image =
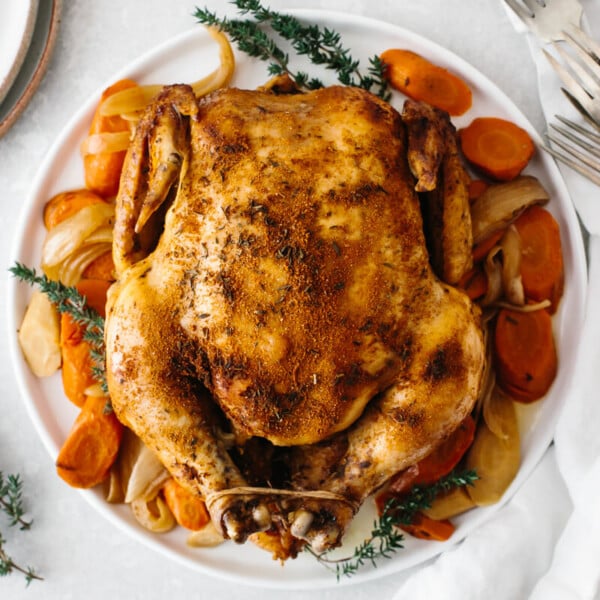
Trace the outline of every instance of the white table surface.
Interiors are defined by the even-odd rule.
[[[25,481],[25,502],[34,520],[32,531],[22,534],[2,526],[2,532],[8,539],[6,548],[16,561],[32,565],[46,578],[25,588],[23,577],[16,574],[0,580],[0,599],[46,599],[95,598],[130,599],[222,598],[247,600],[281,598],[284,593],[291,600],[318,598],[353,600],[391,598],[406,575],[400,574],[367,583],[314,592],[279,592],[234,585],[196,573],[155,553],[105,521],[84,499],[56,476],[52,461],[37,436],[17,390],[6,343],[6,275],[0,278],[0,469],[5,473],[21,473]],[[45,153],[75,110],[120,68],[161,41],[196,26],[191,14],[196,3],[180,0],[64,0],[58,41],[47,73],[36,95],[17,123],[0,141],[0,260],[2,273],[7,272],[14,231],[31,183]],[[366,15],[403,26],[438,42],[471,63],[508,93],[541,134],[545,126],[537,97],[536,76],[525,39],[514,31],[499,0],[270,0],[271,8],[324,8]],[[225,1],[200,0],[197,4],[222,12]]]

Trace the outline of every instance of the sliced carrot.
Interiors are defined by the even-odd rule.
[[[96,382],[92,374],[92,363],[90,355],[90,346],[85,342],[81,342],[77,344],[69,344],[65,343],[61,345],[62,357],[63,363],[61,373],[64,393],[75,405],[79,407],[83,406],[86,396],[85,391]]]
[[[90,488],[102,482],[108,476],[109,471],[117,456],[123,432],[123,426],[112,411],[106,412],[107,398],[90,396],[86,400],[75,422],[56,459],[56,466],[58,475],[71,486],[79,488]]]
[[[109,250],[97,258],[88,265],[84,271],[82,276],[86,279],[99,279],[109,281],[115,281],[115,268],[112,256],[112,251]]]
[[[417,512],[414,517],[412,523],[400,525],[400,528],[414,537],[427,540],[444,541],[451,537],[455,530],[455,527],[450,520],[436,520],[431,518],[420,512]]]
[[[395,475],[385,490],[377,495],[375,499],[379,514],[382,514],[386,504],[392,497],[401,497],[416,485],[430,485],[451,472],[456,466],[473,442],[476,428],[474,419],[469,415],[449,437],[424,459]]]
[[[59,193],[51,198],[46,204],[44,208],[43,215],[44,224],[49,231],[54,227],[83,208],[90,205],[104,202],[103,198],[97,194],[87,189],[79,189]]]
[[[107,198],[117,195],[121,171],[126,152],[120,151],[118,152],[103,152],[85,155],[83,158],[86,187]],[[100,101],[93,117],[89,132],[91,134],[129,131],[129,122],[119,116],[102,116],[99,111],[102,103],[106,98],[120,91],[137,85],[133,80],[123,79],[110,86],[102,93]]]
[[[488,283],[486,275],[481,265],[476,265],[465,274],[458,283],[457,287],[463,290],[471,300],[475,301],[482,297],[486,294],[488,287]]]
[[[92,373],[92,366],[91,349],[89,343],[83,339],[84,329],[72,319],[68,313],[62,313],[61,318],[61,325],[60,338],[62,357],[62,379],[65,395],[76,405],[81,407],[85,401],[87,388],[96,383]],[[110,285],[110,281],[95,279],[86,279],[79,282],[76,287],[81,294],[86,297],[87,304],[103,316],[105,315],[106,294]]]
[[[474,179],[476,180],[471,180],[469,184],[468,189],[469,200],[473,201],[481,196],[485,190],[489,187],[488,183],[480,179]]]
[[[501,309],[497,317],[494,335],[494,343],[495,363],[498,383],[503,390],[516,400],[528,403],[539,399],[547,392],[555,378],[557,370],[557,357],[550,314],[544,310],[525,312]]]
[[[405,481],[398,480],[395,485],[393,481],[389,487],[396,493],[406,491],[415,485],[430,485],[451,472],[455,467],[471,445],[475,434],[475,421],[469,414],[448,438],[426,457],[417,463],[417,472],[407,486]]]
[[[469,125],[458,132],[462,151],[467,161],[484,173],[494,179],[504,181],[514,179],[526,167],[534,153],[535,147],[531,138],[527,132],[512,122],[503,119],[491,117],[475,118]]]
[[[462,79],[445,69],[432,63],[420,55],[409,50],[403,49],[389,49],[382,53],[380,58],[386,65],[386,75],[392,86],[414,100],[425,102],[446,111],[451,115],[456,116],[464,114],[472,105],[472,93],[469,87]]]
[[[505,233],[505,228],[494,232],[485,239],[473,246],[472,253],[474,264],[485,260],[485,259],[492,248],[498,244]]]
[[[515,226],[520,236],[522,252],[521,263],[521,276],[526,297],[536,301],[550,300],[551,304],[549,310],[551,314],[555,312],[563,293],[564,281],[564,269],[560,233],[558,224],[550,212],[537,204],[527,209],[515,222]]]
[[[210,520],[210,516],[201,497],[187,490],[171,478],[164,484],[162,489],[165,500],[174,517],[178,524],[190,530],[195,531],[202,529]]]

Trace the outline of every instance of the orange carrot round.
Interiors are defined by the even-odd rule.
[[[59,193],[51,198],[44,206],[43,217],[45,227],[49,230],[53,228],[61,222],[72,216],[82,208],[94,204],[104,202],[103,198],[97,194],[87,189],[79,189]]]
[[[61,343],[62,361],[63,361],[61,373],[63,388],[65,394],[69,400],[79,407],[83,406],[86,398],[85,391],[96,382],[92,374],[92,362],[90,356],[90,346],[85,342],[82,341],[77,344]]]
[[[554,380],[557,370],[557,357],[552,327],[552,318],[546,310],[524,312],[502,309],[498,312],[494,335],[495,363],[498,383],[503,390],[516,400],[528,403],[538,399],[545,395]]]
[[[418,475],[413,482],[413,485],[428,485],[432,484],[450,473],[455,467],[471,445],[474,439],[476,426],[475,421],[471,416],[467,416],[448,438],[443,442],[432,452],[425,458],[417,463],[418,471]]]
[[[484,173],[494,179],[504,181],[514,179],[527,165],[533,155],[535,149],[533,141],[527,132],[512,122],[503,119],[491,117],[475,118],[469,125],[458,132],[462,151],[467,161]]]
[[[83,159],[86,187],[107,198],[117,195],[121,171],[126,152],[120,151],[118,152],[103,152],[85,155]],[[102,116],[99,111],[101,103],[108,97],[120,91],[137,85],[133,80],[123,79],[108,87],[102,94],[91,123],[89,134],[122,132],[129,130],[129,123],[120,116]]]
[[[201,497],[187,490],[171,478],[164,484],[162,489],[165,500],[174,517],[178,524],[190,530],[195,531],[202,529],[210,520],[210,516]]]
[[[92,385],[97,383],[92,374],[92,360],[90,352],[90,346],[83,338],[84,329],[74,321],[68,313],[62,313],[61,318],[60,338],[62,358],[62,381],[65,394],[75,405],[82,406],[86,399],[85,391]],[[106,294],[111,282],[105,280],[87,279],[79,282],[76,287],[81,294],[86,297],[87,304],[104,317],[105,313]]]
[[[555,312],[563,293],[564,281],[564,269],[560,233],[558,224],[550,212],[537,204],[527,209],[514,223],[521,239],[522,254],[521,259],[521,275],[524,291],[527,298],[537,301],[550,300],[551,304],[549,310],[551,314]]]
[[[427,540],[444,541],[450,538],[455,530],[455,526],[448,519],[442,520],[435,520],[418,511],[413,518],[412,524],[401,524],[400,528],[414,537]]]
[[[403,49],[389,49],[382,53],[380,58],[386,65],[386,75],[392,86],[414,100],[423,101],[445,111],[454,116],[463,115],[472,105],[472,93],[469,87],[462,79],[445,69],[432,63],[420,55],[409,50]]]
[[[90,396],[86,400],[75,422],[56,459],[56,466],[58,475],[71,486],[79,488],[90,488],[100,483],[106,478],[118,452],[123,431],[123,427],[114,413],[106,410],[107,399],[103,397],[96,397]]]

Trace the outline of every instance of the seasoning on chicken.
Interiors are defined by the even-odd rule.
[[[226,536],[240,543],[258,531],[280,532],[290,556],[307,540],[316,551],[339,545],[343,532],[364,499],[398,471],[423,458],[469,414],[479,390],[484,354],[478,311],[464,294],[436,278],[429,263],[415,181],[407,162],[406,131],[400,115],[391,106],[360,89],[336,86],[298,95],[224,88],[199,101],[187,86],[169,86],[145,111],[126,159],[116,210],[114,257],[119,277],[110,294],[106,320],[107,380],[116,415],[153,449],[178,482],[205,497],[214,525]],[[240,447],[247,439],[261,438],[276,450],[283,447],[289,477],[285,494],[252,488],[224,439],[222,432],[233,432]]]

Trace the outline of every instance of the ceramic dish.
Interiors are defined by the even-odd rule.
[[[34,28],[38,7],[38,0],[5,0],[0,8],[0,104],[11,87],[22,65],[30,45]]]
[[[305,553],[282,566],[266,553],[249,544],[237,546],[230,542],[208,549],[188,548],[185,543],[186,533],[180,529],[161,536],[145,531],[135,522],[128,507],[106,503],[100,490],[84,491],[83,496],[112,523],[158,551],[195,569],[245,584],[289,589],[316,588],[357,583],[391,574],[434,557],[465,537],[501,506],[502,502],[494,506],[470,511],[455,520],[456,532],[449,542],[439,543],[406,538],[405,547],[388,560],[380,560],[377,569],[367,565],[353,577],[336,582],[336,577]],[[585,288],[585,260],[580,230],[565,188],[554,163],[544,153],[538,153],[527,170],[543,181],[552,198],[548,206],[560,224],[566,270],[565,293],[554,321],[560,356],[560,369],[552,390],[544,400],[519,410],[522,430],[522,466],[504,499],[508,499],[530,474],[548,447],[559,412],[569,399],[576,347],[581,329]],[[340,31],[346,44],[365,66],[368,57],[392,47],[408,47],[461,75],[473,89],[473,108],[454,123],[460,127],[476,116],[491,115],[510,119],[528,130],[536,140],[540,141],[531,126],[503,92],[467,63],[443,48],[406,30],[374,20],[328,12],[293,11],[298,17]],[[42,206],[53,193],[82,186],[83,177],[79,146],[86,133],[100,90],[70,121],[40,167],[22,221],[13,258],[30,266],[39,265],[41,245],[45,234],[42,223]],[[56,455],[72,424],[77,410],[63,396],[59,374],[44,380],[35,378],[24,364],[15,335],[28,300],[29,289],[13,280],[9,286],[9,327],[15,367],[25,403],[40,435],[52,458]],[[162,46],[115,74],[111,81],[127,76],[144,83],[193,82],[218,65],[218,50],[210,37],[200,26]],[[265,64],[236,53],[238,63],[233,86],[254,88],[268,79]],[[373,502],[367,502],[354,522],[341,552],[347,554],[369,534],[374,516]],[[399,109],[403,103],[399,93],[392,101]]]
[[[5,134],[14,123],[26,107],[37,89],[46,71],[56,41],[61,11],[61,0],[47,0],[39,3],[35,2],[36,8],[31,26],[31,41],[23,51],[22,62],[11,83],[5,90],[5,96],[0,92],[0,137]],[[21,0],[14,0],[16,4]]]

